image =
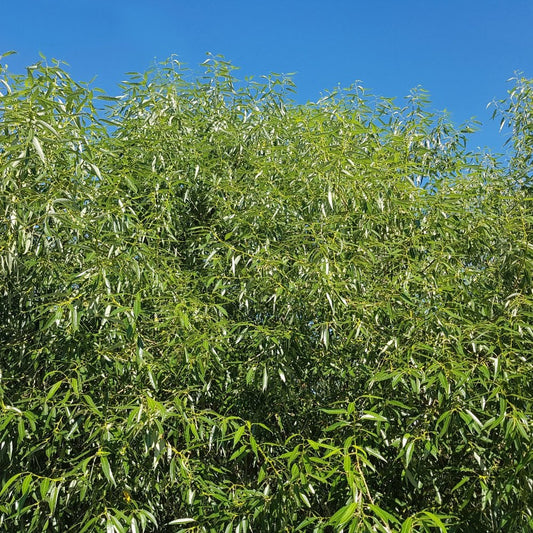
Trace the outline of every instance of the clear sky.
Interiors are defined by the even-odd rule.
[[[322,91],[348,85],[358,80],[375,94],[402,99],[413,87],[420,86],[429,91],[433,107],[438,110],[447,109],[456,125],[474,117],[483,122],[483,130],[472,139],[471,146],[487,146],[494,151],[501,151],[504,137],[498,134],[498,124],[490,120],[491,111],[485,108],[491,100],[504,98],[510,85],[507,81],[517,70],[533,78],[533,0],[328,0],[274,0],[259,2],[251,0],[105,0],[19,0],[3,2],[0,11],[0,53],[14,49],[19,53],[4,60],[13,72],[23,72],[23,68],[39,59],[38,53],[70,63],[70,74],[77,80],[88,81],[97,75],[94,84],[112,95],[117,93],[116,85],[127,71],[145,71],[155,60],[162,61],[174,54],[183,62],[194,68],[205,59],[207,52],[222,55],[240,69],[238,77],[293,72],[298,89],[296,100],[302,103],[319,98]]]

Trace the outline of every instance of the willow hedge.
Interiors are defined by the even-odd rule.
[[[32,64],[25,75],[14,75],[3,65],[0,89],[0,531],[83,531],[292,532],[530,531],[533,526],[532,366],[533,340],[532,144],[533,85],[521,78],[495,110],[510,134],[508,159],[467,151],[468,126],[455,128],[444,115],[431,113],[424,91],[414,91],[403,105],[371,95],[357,84],[301,106],[292,99],[292,80],[276,75],[244,82],[234,78],[234,67],[220,58],[210,58],[195,75],[172,59],[143,74],[131,74],[115,98],[72,79],[58,62]]]

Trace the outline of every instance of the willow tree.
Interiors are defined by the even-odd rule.
[[[425,93],[415,90],[402,107],[355,86],[301,106],[291,100],[292,81],[276,75],[245,83],[234,78],[232,65],[212,57],[196,77],[171,60],[144,74],[132,75],[116,99],[75,81],[57,63],[32,65],[25,75],[2,74],[0,105],[0,405],[0,528],[6,531],[273,531],[527,531],[533,526],[531,427],[532,316],[531,165],[531,86],[522,79],[501,111],[513,127],[514,157],[508,165],[466,151],[468,128],[456,129],[442,116],[430,113]]]

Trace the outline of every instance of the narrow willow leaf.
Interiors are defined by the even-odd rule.
[[[265,365],[263,373],[262,388],[263,392],[265,392],[268,386],[268,373],[267,368]]]
[[[234,448],[241,439],[245,431],[245,426],[242,426],[238,428],[238,429],[235,433],[233,441]]]
[[[50,513],[52,516],[55,512],[59,495],[60,489],[60,485],[53,481],[52,481],[46,497],[49,507]]]
[[[48,492],[48,491],[50,484],[50,479],[48,478],[43,478],[40,482],[39,489],[40,495],[42,500],[44,500]]]
[[[388,525],[389,523],[393,524],[397,524],[399,523],[398,519],[388,512],[378,506],[374,504],[369,504],[369,509],[373,512],[380,518],[382,519],[384,523]]]
[[[141,295],[138,293],[135,297],[134,305],[133,307],[134,317],[137,318],[138,318],[141,312]]]
[[[406,468],[408,467],[411,461],[413,454],[415,446],[415,441],[413,440],[409,442],[405,448],[405,464]]]
[[[233,461],[239,457],[246,451],[247,447],[246,445],[243,445],[230,456],[229,461]]]
[[[91,410],[93,412],[100,417],[102,417],[103,416],[101,412],[96,405],[93,400],[88,394],[84,394],[83,397],[86,403],[87,403]]]
[[[16,482],[18,478],[22,475],[22,473],[18,473],[7,480],[4,484],[0,490],[0,496],[2,496],[9,488],[12,484]]]
[[[107,457],[104,455],[100,455],[100,459],[103,473],[109,482],[114,486],[116,486],[116,483]]]
[[[23,496],[27,495],[29,492],[31,486],[32,480],[33,479],[31,473],[24,478],[21,489],[22,493]]]
[[[46,397],[46,401],[47,401],[53,398],[55,394],[62,384],[63,382],[62,380],[57,382],[50,388],[50,389]]]
[[[300,495],[299,495],[304,504],[305,505],[309,508],[311,508],[311,505],[308,498],[304,493],[300,493]]]
[[[39,140],[35,135],[32,139],[32,143],[39,157],[43,163],[46,163],[46,161],[44,153],[41,145]]]
[[[432,522],[434,526],[438,527],[439,529],[442,533],[446,533],[447,529],[441,519],[436,515],[435,514],[428,511],[422,511],[422,514],[426,517]]]
[[[365,411],[363,415],[361,416],[361,420],[372,420],[378,422],[387,422],[388,420],[387,418],[377,413],[369,411]]]
[[[408,517],[402,524],[401,533],[410,533],[413,531],[414,525],[414,521],[412,517]]]
[[[341,508],[333,515],[329,521],[329,523],[334,525],[341,526],[347,524],[351,519],[355,513],[357,509],[357,502],[353,502]]]

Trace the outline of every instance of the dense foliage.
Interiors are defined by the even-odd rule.
[[[204,532],[529,531],[533,526],[532,376],[533,330],[532,150],[533,88],[529,80],[517,80],[508,100],[498,104],[498,114],[512,129],[509,163],[466,153],[467,128],[456,130],[445,117],[430,114],[423,91],[414,91],[403,108],[354,86],[303,106],[291,101],[292,82],[277,76],[242,83],[233,78],[233,66],[213,57],[195,77],[173,60],[123,83],[121,96],[113,99],[72,80],[59,64],[30,66],[25,76],[2,72],[0,95],[0,531],[200,531]]]

